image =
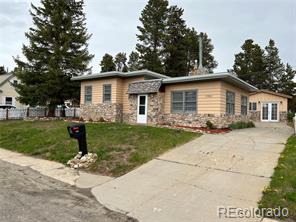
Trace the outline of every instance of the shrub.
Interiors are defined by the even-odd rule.
[[[287,117],[288,122],[293,122],[293,117],[295,116],[295,112],[288,112]]]
[[[207,128],[210,129],[215,129],[215,128],[214,124],[210,121],[208,120],[206,123]]]
[[[240,122],[236,122],[229,125],[229,128],[232,129],[240,129],[247,128],[251,128],[255,127],[254,123],[251,121],[247,122],[239,121]]]

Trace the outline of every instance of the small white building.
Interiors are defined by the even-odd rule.
[[[13,85],[14,84],[18,83],[19,80],[11,73],[7,73],[3,74],[0,74],[0,105],[11,105],[17,108],[26,108],[27,106],[17,101],[16,99],[19,95],[16,91]]]

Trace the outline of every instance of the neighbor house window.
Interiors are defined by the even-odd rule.
[[[85,104],[91,104],[92,102],[92,86],[85,86]]]
[[[249,110],[252,111],[256,111],[257,109],[257,102],[250,102],[249,105]]]
[[[233,92],[227,91],[226,94],[226,114],[233,115],[235,114],[235,93]]]
[[[196,113],[197,107],[197,100],[196,98],[197,94],[196,90],[189,90],[187,91],[173,91],[171,97],[172,95],[172,105],[171,103],[172,108],[171,109],[172,113]]]
[[[105,84],[107,85],[103,85],[103,103],[111,102],[111,84]]]
[[[5,105],[12,105],[12,99],[13,101],[12,97],[5,97]]]
[[[248,98],[245,96],[241,96],[241,115],[247,115],[248,103]]]

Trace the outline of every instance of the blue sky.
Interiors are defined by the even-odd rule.
[[[280,51],[280,55],[284,63],[290,63],[296,70],[296,0],[290,0],[202,0],[171,0],[170,5],[176,4],[184,9],[184,17],[187,22],[188,26],[195,27],[198,31],[207,32],[214,45],[214,55],[219,64],[215,72],[224,71],[232,67],[234,59],[234,54],[239,52],[241,46],[245,39],[252,38],[263,47],[267,44],[270,38],[274,39]],[[114,55],[119,52],[125,52],[130,53],[135,47],[136,41],[137,25],[141,25],[138,19],[142,10],[147,2],[147,0],[85,0],[85,9],[89,33],[92,33],[92,37],[89,43],[89,51],[95,56],[91,64],[95,73],[100,71],[99,63],[102,57],[106,52]],[[12,69],[15,65],[11,56],[21,55],[21,47],[26,41],[24,34],[31,25],[31,18],[29,14],[31,0],[0,0],[0,64]],[[33,0],[33,4],[39,4],[39,0]]]

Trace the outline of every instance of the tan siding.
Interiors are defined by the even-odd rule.
[[[137,81],[144,80],[144,76],[142,76],[138,77],[128,78],[122,79],[122,89],[121,91],[123,107],[123,113],[128,113],[129,111],[129,103],[127,91],[128,91],[128,85],[132,82]]]
[[[171,111],[171,92],[177,90],[191,90],[189,89],[197,90],[197,112],[201,114],[203,113],[210,114],[219,114],[221,110],[221,108],[219,103],[221,95],[220,96],[221,88],[221,82],[217,81],[212,81],[214,82],[204,82],[194,83],[178,84],[166,85],[165,88],[165,97],[164,112],[166,113],[170,113]]]
[[[234,92],[235,94],[235,113],[236,115],[240,115],[241,113],[241,96],[245,96],[249,97],[248,92],[237,87],[224,82],[222,82],[221,100],[221,105],[222,113],[226,113],[226,92],[229,91]]]
[[[103,102],[103,85],[106,84],[111,84],[112,86],[112,103],[119,103],[123,104],[123,112],[126,113],[128,112],[129,103],[128,98],[128,93],[127,95],[128,87],[129,83],[136,81],[144,80],[144,79],[143,75],[142,77],[138,77],[126,78],[123,79],[119,78],[114,78],[95,80],[82,81],[81,84],[81,96],[80,98],[81,104],[84,104],[84,94],[85,86],[92,86],[92,103],[94,104],[98,104]]]
[[[284,97],[279,96],[266,93],[261,92],[253,95],[250,95],[250,102],[257,102],[257,107],[257,111],[261,111],[261,104],[264,102],[277,102],[279,105],[279,111],[282,112],[287,112],[288,108],[288,99]],[[259,100],[260,102],[260,104],[258,104]]]
[[[94,104],[98,104],[103,102],[103,85],[106,84],[111,84],[111,94],[112,92],[111,98],[111,102],[114,103],[121,103],[121,79],[117,78],[109,78],[111,79],[92,80],[86,81],[82,81],[81,84],[81,104],[84,104],[84,94],[85,86],[92,86],[92,103]]]

